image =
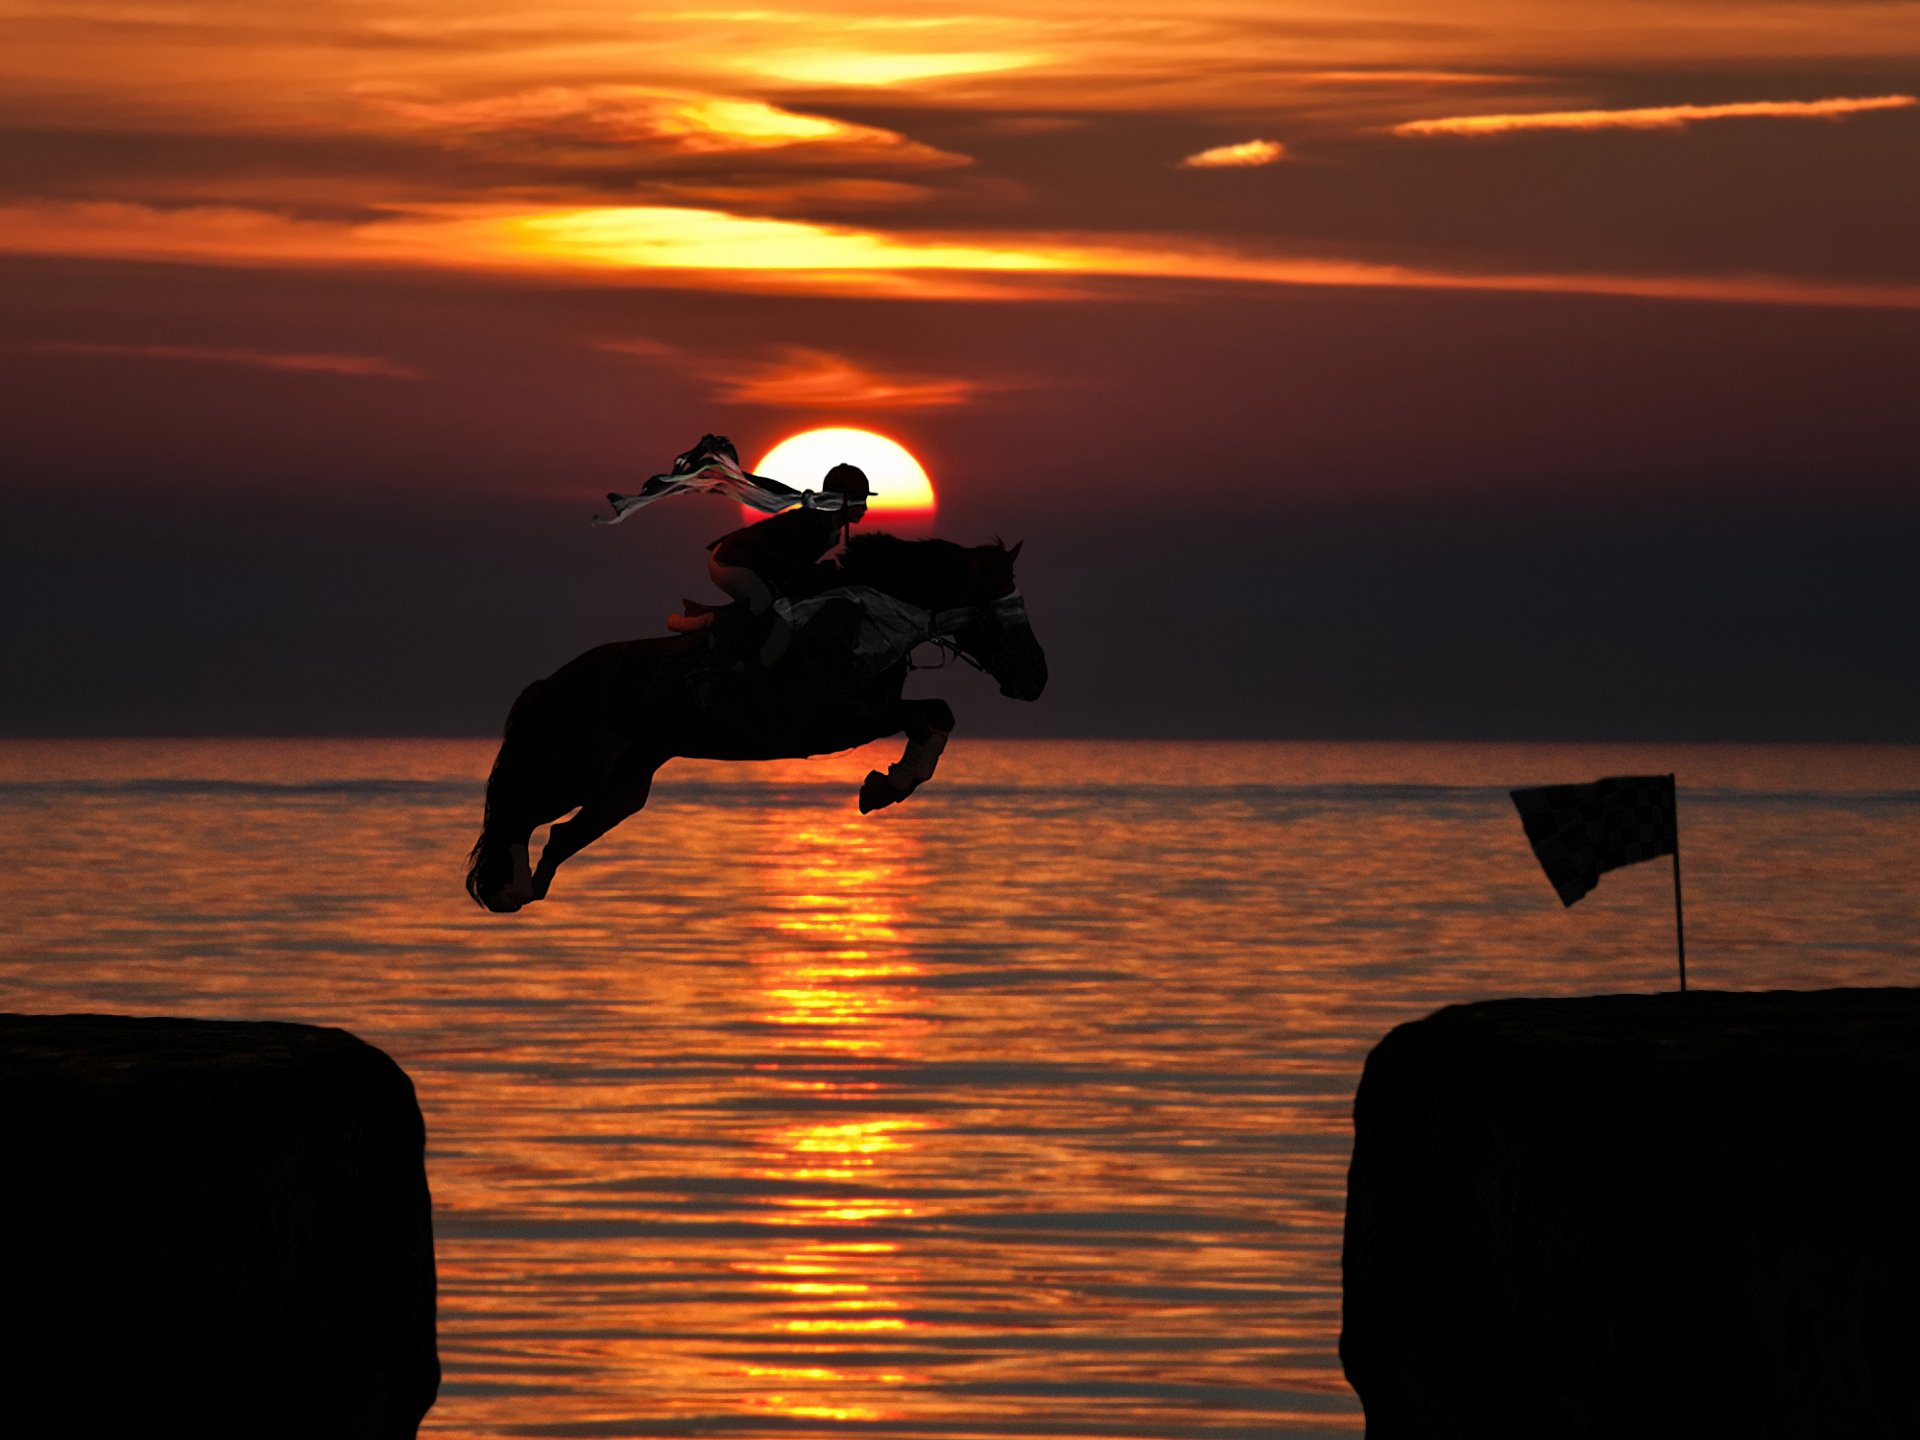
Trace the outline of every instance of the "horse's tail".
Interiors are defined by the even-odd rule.
[[[530,733],[538,728],[534,721],[544,680],[527,687],[515,701],[508,714],[500,746],[487,781],[481,830],[469,854],[465,883],[468,893],[483,907],[494,911],[517,909],[532,895],[518,895],[526,866],[526,846],[537,819],[531,793],[531,768],[539,764]]]

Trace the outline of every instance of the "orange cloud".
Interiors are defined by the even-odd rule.
[[[0,206],[0,253],[254,266],[420,266],[539,276],[593,275],[713,289],[910,295],[919,298],[968,298],[995,292],[965,276],[1041,272],[1066,269],[1054,256],[995,241],[947,240],[678,206],[632,206],[540,211],[498,204],[392,206],[372,221],[302,218],[233,204],[168,207],[121,202],[32,200]]]
[[[239,347],[101,342],[53,342],[34,347],[49,352],[235,364],[288,371],[416,381],[422,378],[421,372],[383,357],[320,352],[314,353],[267,351]]]
[[[620,85],[553,86],[464,100],[425,100],[370,91],[365,97],[384,112],[468,139],[508,139],[600,147],[642,147],[689,155],[804,150],[830,151],[836,159],[932,167],[965,165],[969,159],[914,142],[892,131],[789,110],[762,101]]]
[[[1285,154],[1285,147],[1279,142],[1263,139],[1254,139],[1249,141],[1215,147],[1185,157],[1180,163],[1181,168],[1236,168],[1266,166],[1280,160]]]
[[[336,221],[302,220],[236,203],[166,207],[124,202],[28,200],[0,207],[0,252],[103,259],[127,259],[192,263],[223,263],[261,266],[334,264],[383,259],[378,245],[357,243],[356,228]]]
[[[1042,53],[994,50],[914,53],[850,45],[846,47],[766,51],[735,62],[737,67],[758,78],[767,76],[813,86],[890,87],[919,82],[1015,71],[1041,64],[1047,57]]]
[[[1372,69],[1307,71],[1297,77],[1303,81],[1336,85],[1423,88],[1476,87],[1530,83],[1538,78],[1530,75],[1460,70],[1428,70],[1383,67]]]
[[[1062,281],[1178,279],[1280,285],[1563,293],[1742,303],[1920,309],[1920,285],[1756,275],[1687,275],[1471,271],[1270,253],[1167,236],[947,234],[901,233],[663,206],[531,211],[499,206],[419,206],[369,222],[304,220],[224,206],[166,210],[118,203],[39,201],[0,207],[0,252],[254,265],[433,267],[521,277],[669,285],[678,288],[939,298],[1042,298],[1081,293]]]
[[[491,217],[446,222],[462,226],[477,252],[568,265],[716,270],[806,271],[954,270],[987,272],[1048,271],[1067,267],[1041,249],[989,240],[897,237],[875,230],[731,214],[720,211],[660,206],[624,206],[535,213],[506,213]]]
[[[730,403],[817,410],[843,408],[927,409],[967,404],[985,386],[979,381],[909,375],[882,376],[840,355],[803,347],[785,347],[775,361],[753,361],[691,356],[664,342],[644,339],[603,342],[599,349],[651,359],[672,359],[687,363],[715,385],[715,398]]]
[[[879,209],[921,204],[935,197],[936,191],[927,186],[892,180],[827,177],[794,179],[758,177],[745,181],[680,181],[654,182],[647,187],[649,195],[671,204],[683,204],[702,209],[741,210],[764,214],[788,210],[864,213]]]
[[[1912,107],[1920,102],[1908,94],[1858,98],[1833,98],[1802,102],[1755,101],[1710,105],[1680,105],[1626,109],[1481,115],[1415,120],[1391,127],[1394,134],[1410,136],[1447,135],[1485,135],[1524,130],[1677,129],[1698,121],[1752,117],[1833,119],[1855,113]]]
[[[1587,74],[1700,62],[1717,67],[1810,57],[1887,66],[1920,54],[1909,6],[1877,0],[1798,0],[1770,5],[1654,5],[1632,0],[1561,6],[1470,0],[1441,16],[1411,0],[1345,7],[1295,0],[1219,0],[1170,12],[1162,0],[982,0],[943,14],[876,0],[785,0],[781,5],[635,5],[629,0],[571,0],[563,8],[529,6],[522,0],[383,0],[377,5],[268,6],[255,0],[162,4],[132,0],[37,0],[10,6],[0,62],[13,112],[89,131],[359,134],[368,130],[367,90],[407,99],[630,89],[638,75],[651,87],[779,107],[797,87],[883,95],[890,104],[1081,117],[1100,110],[1209,116],[1283,111],[1328,86],[1357,90],[1364,104],[1380,84],[1510,83],[1510,72]],[[1364,123],[1389,124],[1410,112],[1372,109]]]

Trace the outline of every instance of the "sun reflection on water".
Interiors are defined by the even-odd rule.
[[[932,1122],[886,1112],[891,1086],[865,1067],[836,1080],[799,1079],[789,1091],[833,1112],[833,1118],[796,1120],[766,1132],[757,1173],[771,1182],[833,1188],[775,1196],[760,1223],[812,1231],[816,1238],[773,1259],[740,1265],[779,1302],[772,1319],[800,1350],[791,1364],[743,1366],[743,1380],[760,1386],[747,1402],[753,1410],[792,1421],[877,1422],[899,1413],[874,1399],[873,1388],[908,1384],[909,1372],[862,1367],[857,1375],[828,1363],[855,1342],[913,1329],[899,1299],[914,1283],[914,1267],[898,1243],[854,1239],[874,1223],[911,1221],[917,1206],[886,1194],[898,1184],[898,1163],[918,1149]],[[914,836],[846,819],[815,816],[790,831],[769,827],[767,851],[807,857],[790,871],[791,886],[770,897],[752,959],[761,980],[762,1022],[783,1030],[774,1043],[786,1051],[858,1057],[877,1070],[915,1058],[918,1038],[934,1023],[914,982],[923,972],[901,947],[897,923],[914,898]]]

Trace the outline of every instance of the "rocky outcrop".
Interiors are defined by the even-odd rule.
[[[0,1246],[4,1246],[4,1350],[0,1355],[0,1432],[12,1437],[179,1435],[389,1440],[413,1436],[437,1389],[434,1268],[422,1122],[408,1077],[385,1055],[344,1032],[296,1025],[82,1016],[0,1016]]]
[[[1713,993],[1502,1001],[1452,1007],[1392,1031],[1369,1056],[1357,1098],[1346,1229],[1343,1364],[1366,1409],[1370,1440],[1688,1436],[1867,1437],[1920,1435],[1920,990],[1839,990],[1821,992]]]

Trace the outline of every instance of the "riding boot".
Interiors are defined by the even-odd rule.
[[[760,626],[759,620],[743,604],[735,603],[714,612],[714,622],[708,629],[709,644],[713,655],[723,668],[733,668],[752,651]]]
[[[769,669],[786,654],[793,640],[794,630],[787,618],[776,609],[769,614],[755,650],[755,655],[760,668]]]
[[[742,699],[758,694],[769,662],[767,654],[771,638],[784,627],[772,610],[756,615],[743,604],[735,604],[720,615],[709,631],[711,638],[711,666],[717,677],[738,691]]]
[[[669,625],[678,633],[691,637],[696,635],[705,642],[701,650],[693,656],[683,674],[691,698],[700,709],[708,709],[714,704],[717,690],[739,645],[739,617],[736,612],[744,608],[737,605],[700,607],[701,613],[681,625]]]
[[[708,615],[708,624],[704,627],[709,650],[716,659],[732,655],[738,649],[740,632],[744,618],[741,612],[745,608],[735,603],[714,608]]]

